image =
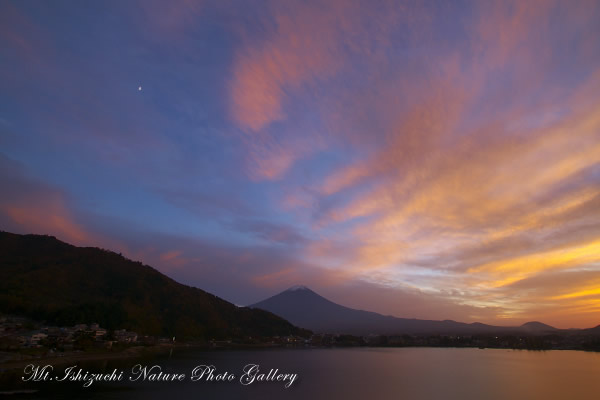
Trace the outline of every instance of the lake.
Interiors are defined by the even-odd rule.
[[[277,398],[288,399],[455,399],[467,400],[496,399],[598,399],[600,391],[600,353],[573,351],[531,351],[496,349],[453,348],[335,348],[331,349],[284,349],[249,351],[188,351],[177,349],[173,354],[138,360],[127,360],[83,363],[79,366],[91,373],[116,370],[124,370],[123,381],[113,383],[95,382],[85,389],[82,382],[71,383],[51,381],[35,383],[25,386],[39,391],[32,394],[20,394],[18,398],[160,399],[240,398],[253,399]],[[172,382],[140,380],[145,376],[132,374],[131,368],[138,363],[150,367],[158,365],[164,374],[185,374],[185,380]],[[235,375],[232,381],[206,381],[207,369],[202,379],[192,382],[190,376],[194,368],[203,365],[214,365],[213,377]],[[258,365],[259,373],[252,376],[245,375],[245,386],[239,381],[247,365]],[[281,381],[257,381],[261,373],[263,378],[280,377]],[[63,377],[62,369],[53,371],[56,380]],[[297,374],[297,378],[286,388],[292,374]],[[139,376],[137,382],[130,382],[127,378]],[[278,369],[276,374],[265,375],[272,369]]]

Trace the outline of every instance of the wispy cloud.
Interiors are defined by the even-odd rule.
[[[102,4],[92,11],[70,3],[67,14],[51,9],[33,9],[25,3],[2,3],[0,31],[6,62],[1,67],[0,111],[3,152],[11,159],[0,162],[3,187],[0,210],[3,226],[21,232],[52,233],[74,243],[108,246],[150,263],[181,280],[198,285],[243,304],[297,283],[307,284],[343,303],[396,315],[509,323],[535,318],[564,327],[597,325],[600,296],[595,288],[600,266],[600,8],[596,1],[391,2],[345,1],[266,1],[259,4],[183,0],[174,4],[152,2]]]

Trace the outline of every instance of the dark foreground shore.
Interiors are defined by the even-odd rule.
[[[0,362],[0,372],[8,370],[21,369],[30,364],[38,364],[42,363],[47,364],[58,365],[73,364],[82,361],[90,361],[111,360],[136,358],[148,355],[155,355],[163,353],[167,353],[176,347],[178,348],[191,347],[186,345],[171,345],[137,346],[129,347],[120,351],[108,352],[94,352],[80,351],[74,352],[54,353],[50,355],[36,356],[29,356],[17,355],[17,359],[11,359]]]

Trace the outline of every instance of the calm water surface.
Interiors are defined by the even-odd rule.
[[[185,373],[188,377],[195,366],[204,364],[216,366],[218,373],[227,371],[236,375],[236,381],[230,382],[156,382],[104,384],[96,383],[90,388],[81,388],[81,384],[71,385],[54,382],[45,382],[29,387],[39,391],[31,395],[12,395],[11,398],[171,399],[228,398],[265,399],[457,399],[466,400],[497,399],[600,399],[600,354],[574,351],[548,351],[542,352],[490,349],[420,348],[376,349],[352,348],[348,349],[319,349],[203,352],[178,350],[170,356],[163,356],[152,359],[100,362],[91,362],[80,365],[91,372],[110,371],[114,368],[123,369],[127,377],[133,365],[139,362],[151,366],[157,364],[166,372]],[[283,373],[297,373],[300,378],[287,390],[282,382],[256,382],[245,387],[238,382],[246,364],[259,364],[262,373],[276,368]]]

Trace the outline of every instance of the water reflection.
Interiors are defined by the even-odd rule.
[[[236,375],[236,380],[231,382],[199,380],[193,383],[188,379],[182,382],[120,382],[115,384],[95,383],[91,388],[83,389],[80,384],[64,385],[53,382],[46,382],[36,385],[21,385],[20,389],[38,389],[38,393],[19,396],[19,398],[44,398],[137,399],[192,398],[205,397],[262,399],[266,397],[293,399],[400,399],[555,399],[597,399],[600,392],[600,354],[572,351],[554,351],[538,352],[488,349],[416,348],[386,349],[353,348],[349,349],[320,349],[210,352],[173,350],[169,354],[151,359],[93,362],[82,364],[83,368],[93,372],[111,371],[115,368],[125,369],[127,374],[134,364],[159,365],[164,373],[185,373],[188,377],[197,365],[214,365],[217,373],[229,372]],[[246,386],[239,383],[244,365],[257,364],[264,375],[275,369],[280,373],[298,373],[298,379],[287,389],[282,382],[258,381]],[[10,381],[4,373],[3,383]]]

